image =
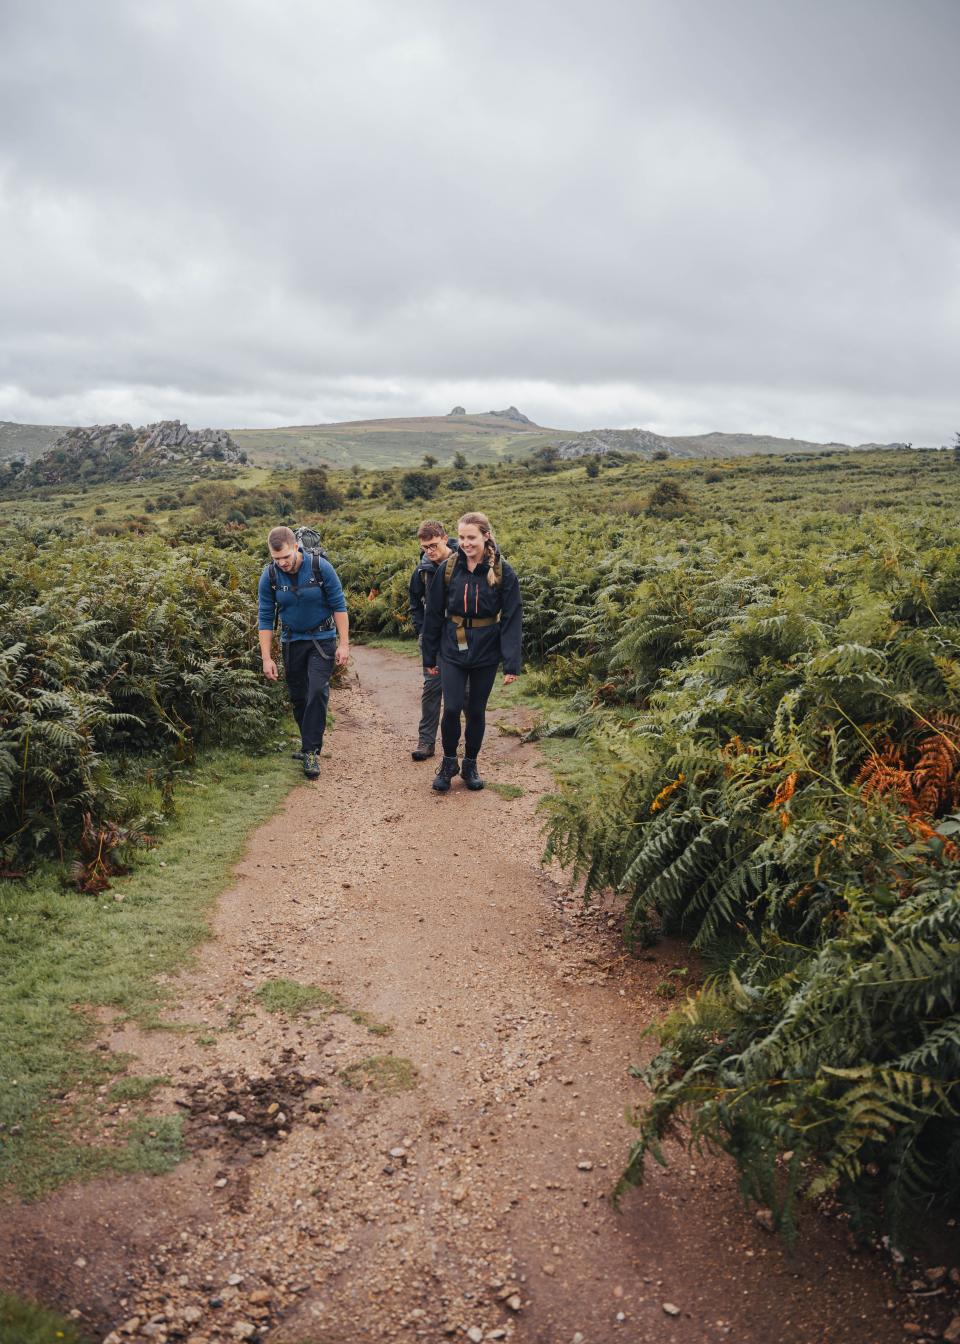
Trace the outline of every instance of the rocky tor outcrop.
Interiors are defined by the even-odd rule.
[[[571,459],[586,456],[604,456],[613,451],[630,453],[649,458],[656,452],[666,453],[671,456],[686,457],[697,456],[694,452],[677,448],[674,444],[650,431],[639,429],[599,429],[580,434],[576,437],[557,441],[556,446],[560,458]]]
[[[210,428],[193,430],[178,420],[165,420],[135,429],[128,423],[69,428],[58,437],[51,448],[25,470],[20,477],[21,485],[56,485],[76,481],[139,480],[157,476],[173,467],[186,466],[202,474],[222,465],[240,465],[246,462],[246,454],[226,430]]]
[[[512,405],[502,410],[491,410],[487,414],[498,418],[510,420],[520,424],[529,425],[533,426],[535,422],[518,410],[519,409]]]

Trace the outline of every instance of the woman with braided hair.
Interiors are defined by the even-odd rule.
[[[452,780],[460,773],[469,790],[484,788],[476,763],[485,730],[485,708],[502,660],[504,685],[515,681],[520,672],[522,610],[518,580],[512,568],[502,560],[489,520],[482,512],[468,512],[458,520],[459,549],[450,556],[429,587],[423,627],[423,659],[425,675],[441,677],[444,709],[440,725],[443,757],[431,787],[438,792],[449,792]],[[465,753],[461,770],[457,756],[465,716]]]

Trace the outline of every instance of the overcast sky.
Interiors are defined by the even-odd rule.
[[[960,427],[960,0],[389,0],[0,0],[0,419],[53,424],[179,417],[192,425],[259,426],[518,406],[539,423],[558,427],[642,426],[668,435],[733,429],[818,439],[949,442]]]

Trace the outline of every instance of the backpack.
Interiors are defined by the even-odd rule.
[[[320,566],[320,560],[329,558],[318,533],[309,527],[302,526],[293,530],[297,544],[303,549],[305,558],[309,557],[311,565],[311,576],[306,587],[324,586]],[[269,584],[275,601],[274,622],[274,630],[279,627],[279,607],[276,603],[277,569],[275,562],[271,561],[268,567]],[[319,629],[333,629],[335,624],[332,617],[320,624]]]

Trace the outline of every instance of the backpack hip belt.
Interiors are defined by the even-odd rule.
[[[500,612],[494,617],[465,617],[458,615],[449,615],[448,619],[453,623],[456,629],[456,637],[459,650],[463,652],[467,650],[468,645],[465,630],[472,628],[479,628],[492,626],[500,622]]]

